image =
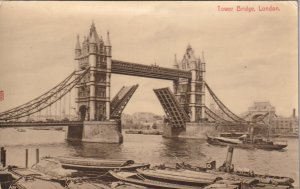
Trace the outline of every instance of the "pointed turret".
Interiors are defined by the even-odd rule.
[[[87,43],[86,36],[84,36],[82,44],[82,54],[86,54],[87,52]]]
[[[198,56],[197,61],[199,63],[201,63],[201,59],[200,56]]]
[[[174,61],[173,68],[178,69],[179,67],[177,59],[177,55],[175,53],[174,55]]]
[[[77,35],[77,40],[75,48],[75,59],[78,59],[80,57],[81,53],[81,48],[79,39],[79,35]]]
[[[77,36],[77,40],[75,48],[75,50],[80,50],[81,49],[79,37],[79,33]]]
[[[96,35],[96,31],[93,31],[89,37],[88,39],[89,43],[88,41],[89,48],[89,52],[90,54],[93,53],[93,54],[97,53],[98,49],[97,51],[97,42]]]
[[[96,36],[95,37],[95,32],[92,32],[89,38],[89,42],[92,43],[97,43]]]
[[[202,62],[205,63],[204,52],[202,49]]]
[[[189,44],[188,43],[187,50],[187,51],[192,49],[191,45]]]
[[[88,37],[89,40],[91,40],[91,38],[94,34],[94,39],[96,39],[92,41],[98,43],[99,43],[100,40],[97,32],[96,29],[94,22],[94,20],[92,23]]]
[[[200,56],[197,58],[197,69],[201,69],[201,64],[202,64]]]
[[[192,48],[190,44],[189,43],[186,50],[186,54],[185,56],[187,60],[187,69],[196,69],[197,65],[196,66],[196,61],[197,61],[195,56],[194,54],[194,50]]]
[[[107,56],[111,57],[111,51],[112,47],[111,49],[111,44],[110,40],[109,31],[107,31],[107,37],[105,42],[105,46],[106,54]]]
[[[83,45],[84,46],[87,42],[87,38],[88,37],[84,36]]]
[[[96,30],[95,25],[93,20],[92,22],[90,30],[90,33]]]
[[[190,44],[188,44],[186,51],[186,53],[189,59],[195,59],[194,52]]]
[[[110,36],[109,35],[109,31],[107,31],[107,36],[105,44],[105,46],[107,46],[111,47]]]

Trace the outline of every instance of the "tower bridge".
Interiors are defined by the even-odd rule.
[[[67,139],[94,142],[100,142],[117,143],[122,142],[121,127],[121,114],[132,96],[137,89],[139,85],[129,86],[125,86],[119,91],[115,97],[111,100],[111,74],[119,74],[167,80],[173,81],[173,92],[170,88],[154,89],[154,92],[157,96],[166,114],[167,120],[165,132],[166,136],[177,136],[183,132],[187,132],[189,128],[193,127],[192,132],[202,127],[208,120],[212,120],[216,123],[226,125],[246,125],[247,122],[229,110],[213,92],[205,80],[205,63],[203,53],[201,59],[197,58],[192,47],[188,45],[181,61],[178,61],[175,54],[175,58],[173,68],[165,68],[158,65],[147,65],[112,59],[112,48],[108,32],[104,43],[102,36],[99,36],[93,23],[90,28],[88,36],[83,38],[83,42],[81,43],[78,35],[75,47],[75,71],[59,84],[42,95],[18,107],[0,113],[0,127],[49,126],[68,126]],[[61,121],[50,119],[42,121],[26,121],[20,122],[19,119],[42,114],[62,114],[61,106],[69,108],[69,115],[72,108],[70,104],[72,90],[75,95],[75,101],[76,105],[75,109],[77,116],[76,120],[72,120],[70,117]],[[206,89],[227,117],[222,118],[212,112],[205,104]],[[69,94],[69,101],[66,106],[66,98]]]

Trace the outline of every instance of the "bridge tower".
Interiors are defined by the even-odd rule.
[[[185,53],[181,61],[178,61],[176,55],[175,56],[174,68],[189,71],[191,72],[192,77],[191,79],[181,78],[177,81],[174,81],[174,93],[177,99],[180,104],[188,113],[190,118],[190,122],[200,122],[204,121],[205,97],[205,64],[204,57],[202,57],[202,61],[200,58],[196,58],[194,51],[190,45],[188,45]]]
[[[111,67],[111,49],[112,49],[110,41],[109,32],[108,32],[104,43],[102,36],[99,37],[94,23],[92,23],[88,35],[84,37],[82,44],[80,46],[79,36],[77,36],[77,41],[75,47],[75,53],[76,75],[79,75],[87,69],[89,69],[89,73],[76,85],[76,94],[75,101],[77,105],[77,109],[76,110],[79,120],[84,121],[83,128],[69,127],[67,139],[72,140],[81,140],[83,141],[117,143],[122,141],[121,126],[119,122],[114,120],[110,120],[110,89]]]
[[[97,32],[94,23],[91,26],[88,36],[84,38],[81,49],[78,35],[75,50],[75,61],[77,65],[76,73],[79,74],[85,70],[89,68],[90,70],[89,74],[76,86],[77,90],[77,96],[76,100],[77,106],[77,111],[79,116],[81,120],[90,121],[100,121],[109,120],[110,110],[110,85],[111,63],[111,47],[109,38],[109,34],[107,37],[107,41],[106,45],[103,41],[102,36],[100,38]]]

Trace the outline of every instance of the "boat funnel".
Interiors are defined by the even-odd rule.
[[[231,146],[229,146],[228,149],[226,161],[226,165],[225,163],[226,168],[229,167],[231,167],[232,162],[233,152],[234,148]]]

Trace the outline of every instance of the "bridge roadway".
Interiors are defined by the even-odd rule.
[[[81,121],[51,121],[45,122],[39,121],[41,122],[0,122],[0,128],[18,127],[41,127],[58,126],[83,126],[83,122]]]
[[[191,79],[191,72],[182,70],[167,68],[160,67],[157,65],[147,65],[128,62],[117,60],[112,60],[112,65],[111,72],[117,74],[145,77],[152,78],[170,80],[177,80],[180,78],[184,78]]]

